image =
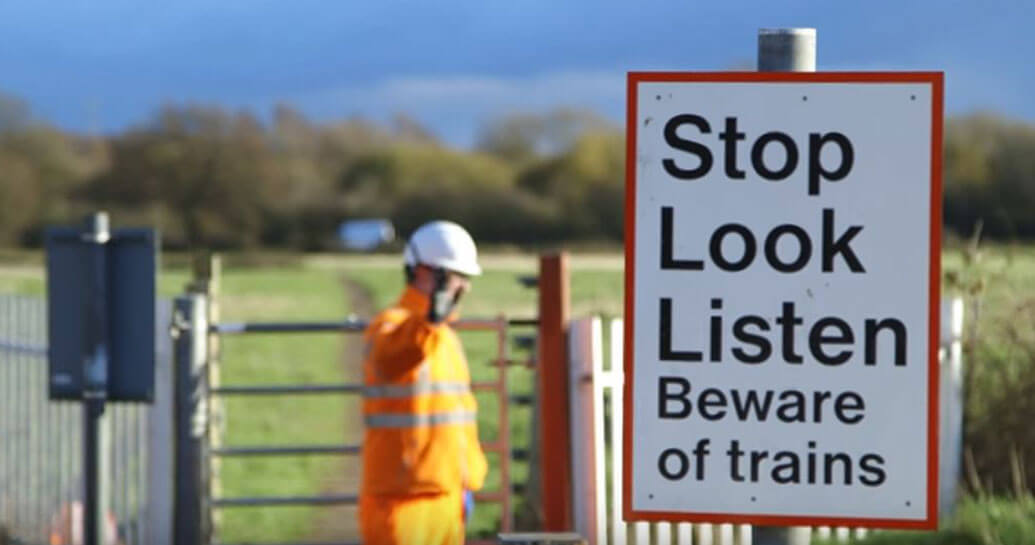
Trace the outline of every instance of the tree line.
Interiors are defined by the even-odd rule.
[[[591,113],[566,109],[544,114],[516,114],[486,124],[472,149],[457,149],[441,142],[417,122],[402,115],[388,124],[352,119],[317,124],[287,106],[277,107],[267,122],[249,113],[202,106],[169,106],[146,122],[112,135],[87,135],[67,132],[33,118],[24,103],[0,95],[0,246],[37,246],[44,226],[72,222],[93,209],[109,209],[117,223],[157,225],[170,248],[208,247],[226,249],[273,247],[301,250],[327,250],[336,246],[335,227],[347,219],[389,218],[403,236],[430,218],[450,219],[466,225],[479,241],[534,246],[578,242],[620,243],[623,237],[624,135],[621,128]],[[986,113],[948,119],[945,134],[944,218],[949,231],[967,237],[980,223],[985,236],[1003,240],[1035,239],[1035,125]]]

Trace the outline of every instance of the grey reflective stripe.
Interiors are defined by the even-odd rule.
[[[453,411],[451,412],[424,414],[392,413],[369,414],[364,417],[366,428],[407,428],[435,426],[449,424],[474,423],[477,419],[474,411]]]
[[[410,384],[392,385],[380,385],[364,386],[363,391],[363,396],[368,399],[401,398],[432,394],[462,394],[470,392],[470,384],[459,382],[434,381],[436,382],[419,382]]]
[[[426,359],[420,363],[418,370],[417,381],[419,383],[427,383],[431,382],[431,367],[430,363]]]

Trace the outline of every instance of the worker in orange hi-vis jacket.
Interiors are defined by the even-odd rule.
[[[456,545],[464,542],[464,526],[473,508],[472,492],[482,488],[488,466],[478,438],[475,399],[471,392],[469,371],[459,338],[449,324],[455,319],[457,302],[470,288],[470,278],[481,273],[474,241],[462,227],[451,222],[437,221],[423,225],[411,236],[404,253],[407,287],[395,305],[376,316],[365,333],[367,353],[364,365],[364,415],[363,472],[359,502],[360,526],[364,545]]]

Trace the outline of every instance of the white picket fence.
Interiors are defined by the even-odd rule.
[[[605,351],[602,318],[592,317],[573,321],[569,335],[573,489],[575,530],[593,544],[634,545],[749,545],[752,541],[751,525],[624,522],[622,518],[623,404],[623,322],[619,318],[608,322],[608,344]],[[940,483],[941,512],[943,517],[950,512],[955,500],[957,477],[960,471],[962,439],[962,354],[963,304],[961,298],[942,301],[940,360],[941,364]],[[812,536],[828,538],[833,537],[842,542],[865,535],[866,529],[800,527],[792,529],[790,539],[793,544],[807,544]]]

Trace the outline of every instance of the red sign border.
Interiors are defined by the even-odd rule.
[[[938,359],[940,324],[942,152],[944,76],[942,72],[629,72],[627,79],[627,127],[625,217],[625,289],[623,427],[623,447],[625,460],[622,479],[623,517],[626,521],[662,521],[727,523],[784,526],[835,526],[933,530],[938,526],[938,487],[939,365]],[[929,276],[928,400],[927,475],[927,511],[924,519],[895,519],[856,517],[793,516],[756,514],[697,513],[632,510],[632,452],[633,333],[634,315],[633,292],[635,276],[635,243],[637,112],[638,85],[645,82],[774,83],[924,83],[932,86],[931,168]]]

